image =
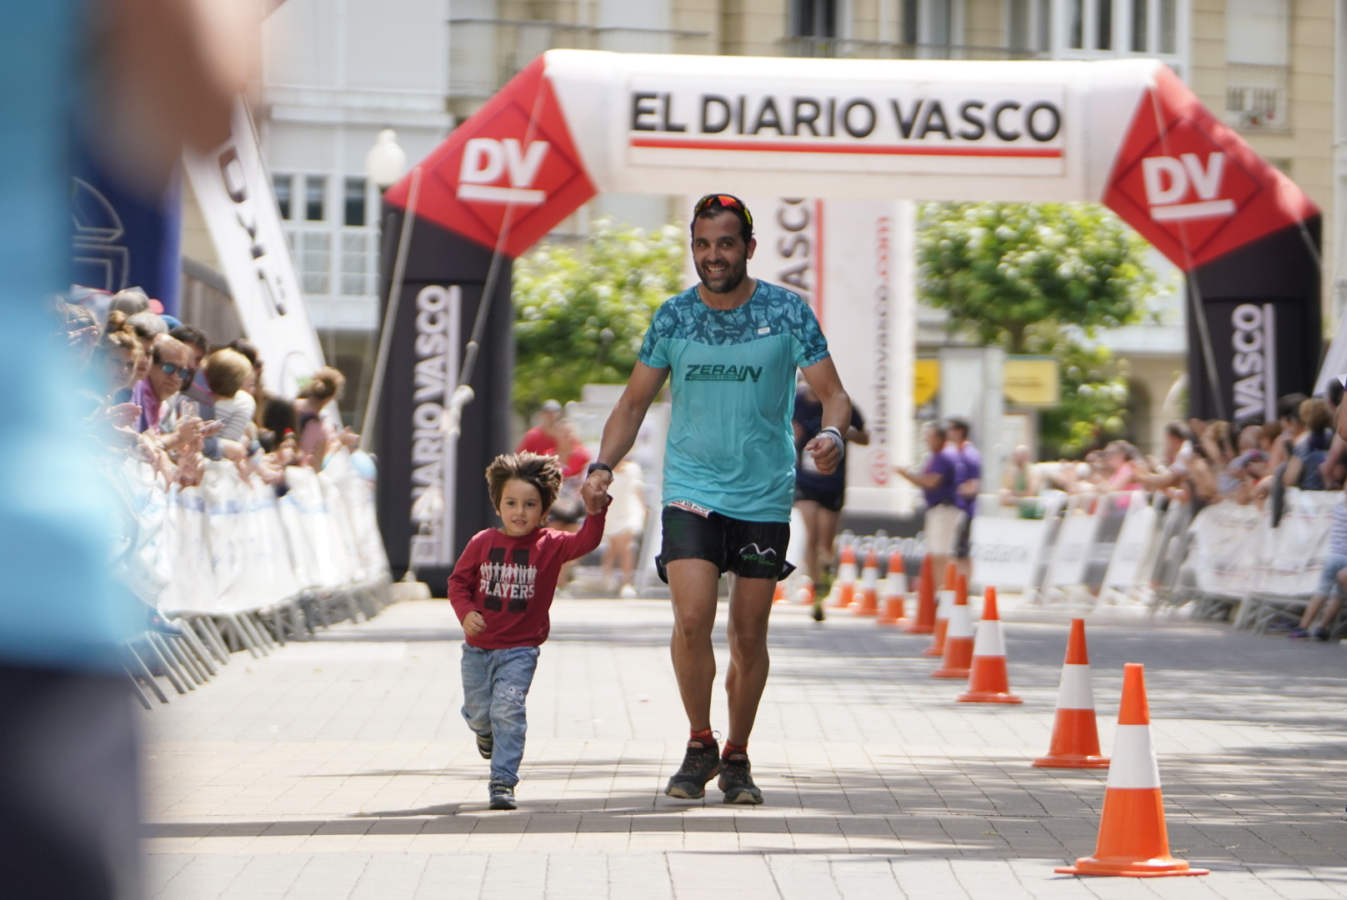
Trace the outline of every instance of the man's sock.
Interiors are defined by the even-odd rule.
[[[746,755],[747,744],[742,745],[736,745],[728,741],[727,741],[724,746],[722,758],[725,758],[729,756],[733,753],[742,753]]]
[[[692,730],[690,733],[690,740],[694,740],[700,742],[705,746],[712,746],[715,742],[714,735],[712,729],[708,728],[702,731]]]

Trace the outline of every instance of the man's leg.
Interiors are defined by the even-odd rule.
[[[824,569],[830,569],[834,562],[835,552],[834,548],[840,516],[840,511],[830,509],[820,504],[818,507],[816,528],[813,532],[814,538],[813,543],[819,566]]]
[[[669,562],[666,567],[672,598],[674,620],[671,641],[671,656],[680,693],[692,731],[702,731],[710,728],[710,711],[711,693],[715,678],[715,661],[711,638],[716,612],[717,586],[719,575],[716,565],[705,559],[686,558]]]
[[[729,720],[728,743],[741,747],[747,745],[768,675],[769,659],[767,640],[769,614],[772,606],[775,580],[735,576],[733,585],[727,634],[730,648],[730,662],[726,682],[729,704]]]
[[[704,796],[706,783],[720,771],[719,748],[710,728],[710,708],[711,692],[715,677],[715,662],[710,633],[714,624],[719,568],[707,559],[684,558],[667,563],[665,568],[672,595],[674,622],[671,644],[671,655],[680,692],[691,730],[683,762],[666,787],[666,795],[682,799],[698,799]]]
[[[821,561],[818,551],[819,524],[818,519],[822,507],[814,500],[800,499],[794,504],[800,513],[805,529],[804,554],[804,564],[805,572],[816,586],[820,583],[821,571]]]

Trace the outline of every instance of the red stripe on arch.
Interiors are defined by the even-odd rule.
[[[962,146],[918,146],[817,143],[766,141],[733,141],[657,138],[631,138],[628,145],[636,148],[727,151],[742,152],[820,153],[824,154],[999,158],[1062,158],[1064,154],[1062,148],[1029,148]]]

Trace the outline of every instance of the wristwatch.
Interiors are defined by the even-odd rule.
[[[607,464],[600,461],[594,461],[588,467],[586,473],[586,477],[593,474],[596,471],[605,471],[612,475],[612,468]]]

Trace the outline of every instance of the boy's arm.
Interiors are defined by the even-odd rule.
[[[563,559],[570,560],[582,557],[595,550],[601,541],[605,525],[606,515],[606,503],[604,510],[586,515],[581,529],[573,534],[564,534],[561,539],[561,555]]]
[[[459,557],[449,578],[447,591],[449,599],[460,622],[462,622],[467,614],[477,609],[476,596],[482,541],[476,536],[468,542]]]

